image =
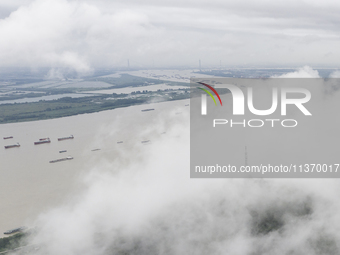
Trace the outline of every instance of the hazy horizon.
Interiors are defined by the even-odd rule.
[[[336,68],[340,57],[338,28],[340,24],[337,14],[340,10],[340,4],[333,1],[256,1],[224,1],[216,0],[207,2],[201,1],[165,1],[159,2],[151,0],[141,2],[133,1],[126,3],[120,1],[92,0],[71,1],[65,0],[24,0],[10,1],[2,0],[0,4],[0,53],[0,66],[39,68],[59,68],[74,71],[80,74],[87,73],[99,68],[122,68],[128,66],[128,59],[131,68],[172,68],[176,67],[197,68],[200,59],[202,68],[223,67],[290,67],[295,68],[304,66]]]

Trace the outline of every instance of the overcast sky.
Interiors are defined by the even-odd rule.
[[[315,67],[338,67],[340,56],[339,38],[340,24],[340,1],[317,0],[305,1],[294,0],[276,1],[262,0],[256,1],[214,0],[210,1],[190,0],[169,0],[161,1],[155,0],[133,1],[85,0],[0,0],[0,66],[65,67],[81,72],[101,67],[125,67],[129,58],[131,67],[160,67],[183,66],[197,67],[199,58],[202,62],[202,68],[222,65],[226,67],[240,66],[251,67],[294,67],[308,65]]]

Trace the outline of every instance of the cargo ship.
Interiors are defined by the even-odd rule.
[[[98,151],[102,149],[100,149],[93,149],[90,151]]]
[[[12,139],[13,137],[14,136],[10,136],[6,137],[3,137],[3,139]]]
[[[69,139],[74,139],[74,136],[72,135],[68,137],[64,137],[58,138],[58,141],[68,140]]]
[[[58,159],[49,161],[49,163],[54,163],[64,161],[71,160],[74,158],[70,156],[69,157]]]
[[[123,143],[123,141],[118,141],[117,144],[119,144]]]
[[[60,150],[59,153],[63,153],[68,151],[67,150]]]
[[[150,109],[146,109],[140,110],[143,112],[155,110],[156,109],[151,108]]]
[[[4,234],[11,234],[23,231],[27,229],[27,227],[23,227],[25,226],[21,227],[5,231]]]
[[[4,146],[5,148],[6,149],[18,147],[20,147],[20,145],[18,142],[17,144]]]
[[[43,138],[39,139],[39,141],[33,143],[36,145],[47,143],[50,143],[51,142],[49,138]]]
[[[144,140],[146,141],[141,141],[142,144],[145,144],[150,143],[150,140]]]

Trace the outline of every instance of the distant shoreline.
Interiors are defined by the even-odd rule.
[[[190,98],[188,93],[179,94],[175,93],[171,96],[166,96],[162,97],[158,96],[161,92],[150,92],[147,97],[142,98],[123,98],[108,100],[106,96],[77,98],[63,98],[51,101],[42,101],[30,103],[16,104],[0,105],[0,124],[16,123],[25,122],[58,118],[78,115],[81,114],[91,113],[138,105],[154,103],[153,97],[157,97],[157,102],[176,101]]]

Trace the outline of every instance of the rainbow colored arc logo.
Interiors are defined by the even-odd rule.
[[[222,102],[220,97],[216,90],[211,86],[202,82],[197,82],[200,84],[205,86],[210,89],[210,90],[214,92],[214,93],[218,98],[220,102],[220,103],[222,107]],[[211,93],[211,92],[206,89],[198,87],[197,88],[202,90],[206,92],[213,100],[215,104],[216,105],[217,105],[216,101],[214,97]]]

